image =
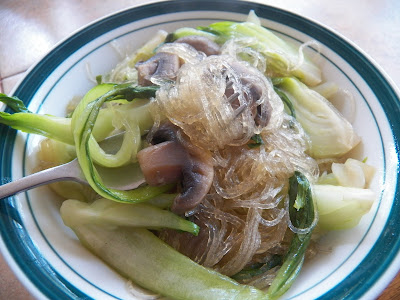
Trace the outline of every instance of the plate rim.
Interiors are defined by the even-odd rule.
[[[177,0],[165,2],[156,2],[144,5],[136,6],[113,13],[98,20],[94,21],[83,27],[53,47],[46,56],[28,70],[26,74],[15,89],[13,94],[18,95],[24,90],[24,84],[26,85],[30,77],[35,76],[35,74],[42,65],[48,63],[47,60],[54,56],[54,51],[57,51],[73,40],[91,29],[99,26],[103,22],[107,22],[119,15],[135,11],[138,9],[144,9],[151,10],[153,6],[158,9],[160,5],[177,8],[178,5],[181,10],[174,12],[202,11],[206,10],[219,11],[225,11],[226,7],[223,7],[223,3],[227,3],[231,4],[234,2],[227,0],[222,0],[217,3],[208,0],[200,2],[204,8],[194,8],[192,4],[198,3],[198,1],[192,0]],[[398,100],[399,98],[399,91],[395,84],[380,66],[367,54],[354,43],[339,33],[328,27],[314,20],[274,6],[244,1],[234,1],[235,5],[238,4],[236,8],[231,5],[228,12],[247,14],[250,7],[256,10],[257,14],[257,9],[264,10],[275,10],[282,15],[299,18],[315,25],[339,38],[350,46],[363,57],[375,70],[391,89]],[[44,77],[40,84],[36,84],[37,88],[31,91],[30,97],[22,99],[31,99],[45,79]],[[395,193],[395,200],[399,195],[400,180],[398,175]],[[13,141],[13,134],[7,131],[7,137],[6,141]],[[399,142],[393,134],[397,148],[397,158],[399,158]],[[4,245],[3,234],[0,247],[5,257]],[[279,20],[260,15],[260,17],[281,23]],[[397,240],[397,253],[400,248],[400,239]],[[292,27],[299,31],[304,32],[303,28]],[[79,47],[77,49],[64,56],[64,58],[74,53]],[[217,5],[222,9],[211,8],[209,7]],[[3,143],[0,143],[0,149],[4,151]],[[390,216],[394,213],[392,208],[388,218],[390,221]],[[13,257],[13,263],[17,263],[11,253],[7,253]],[[54,70],[62,61],[61,59],[60,62],[55,64]],[[396,205],[396,211],[400,211],[399,205]],[[239,11],[243,6],[247,11]],[[27,280],[32,283],[29,279],[20,280],[25,284],[25,280]],[[346,60],[354,69],[358,71],[355,67]],[[144,19],[148,16],[138,18],[138,20]],[[16,273],[15,266],[11,269]],[[123,25],[113,27],[114,29]],[[386,115],[386,109],[382,107],[384,110]],[[17,271],[22,271],[19,267]],[[386,273],[382,270],[381,274]],[[394,256],[391,261],[395,260]],[[307,31],[306,34],[311,35]],[[32,292],[31,287],[28,288]],[[166,13],[171,13],[171,10]],[[398,165],[397,170],[400,170]],[[23,273],[24,277],[27,274]],[[333,48],[326,45],[331,49]],[[150,17],[155,15],[154,13]],[[393,127],[392,133],[394,133]],[[367,258],[366,256],[363,261]]]

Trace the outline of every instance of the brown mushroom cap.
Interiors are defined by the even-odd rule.
[[[212,184],[214,173],[211,154],[207,151],[199,148],[186,141],[180,140],[177,135],[180,128],[170,123],[165,121],[153,135],[151,142],[153,145],[140,151],[138,155],[139,164],[145,176],[147,184],[156,185],[180,181],[179,190],[179,194],[175,199],[171,209],[178,214],[183,214],[195,208],[202,200],[208,192]]]
[[[138,72],[138,79],[139,85],[144,86],[148,86],[153,84],[151,81],[151,77],[157,77],[165,79],[175,79],[177,73],[180,67],[180,61],[178,56],[174,54],[159,52],[149,59],[145,61],[138,62],[135,66]]]
[[[184,148],[179,143],[172,141],[167,141],[143,149],[138,153],[137,157],[146,182],[150,185],[156,186],[178,182],[182,177],[182,169],[184,166],[187,159],[187,154]]]
[[[254,118],[256,125],[263,127],[267,126],[269,121],[272,108],[268,100],[263,107],[255,103],[261,98],[262,94],[262,89],[259,84],[249,81],[246,77],[247,75],[251,75],[251,73],[242,63],[236,63],[231,65],[233,69],[241,75],[240,82],[248,87],[248,93],[246,94],[246,98],[250,109]],[[234,90],[232,87],[228,87],[225,93],[227,98],[236,92]],[[239,105],[233,101],[231,106]]]
[[[175,41],[175,43],[185,43],[191,46],[196,49],[196,50],[204,53],[208,56],[212,55],[216,55],[220,54],[220,46],[206,37],[198,36],[193,36],[185,36],[180,38]]]
[[[156,77],[166,79],[174,80],[181,64],[179,57],[175,54],[164,52],[159,52],[147,60],[138,62],[135,66],[138,72],[138,81],[139,85],[144,86],[152,85],[151,78]],[[207,56],[212,55],[220,54],[220,46],[214,42],[204,37],[198,36],[186,36],[174,41],[177,43],[184,43],[189,45],[198,51],[205,53]]]
[[[214,172],[211,155],[205,150],[195,147],[188,150],[190,159],[188,163],[184,165],[182,172],[183,178],[181,182],[181,192],[175,199],[171,209],[171,210],[179,215],[194,209],[203,199],[210,189],[213,180]]]

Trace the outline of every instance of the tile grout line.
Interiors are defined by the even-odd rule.
[[[28,69],[25,69],[25,70],[15,73],[0,78],[0,82],[5,81],[3,80],[8,79],[12,77],[20,75],[26,73]]]
[[[2,92],[8,94],[10,94],[14,89],[20,82],[22,78],[24,78],[27,71],[26,69],[25,71],[19,72],[9,76],[1,78],[0,80],[2,81]]]

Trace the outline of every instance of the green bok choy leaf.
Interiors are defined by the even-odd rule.
[[[128,191],[124,191],[108,188],[103,183],[95,167],[91,151],[91,146],[92,132],[101,107],[105,102],[123,99],[129,101],[133,101],[139,98],[148,98],[154,96],[158,87],[144,87],[134,86],[130,84],[122,84],[115,86],[106,93],[96,98],[91,95],[91,91],[82,99],[76,108],[72,117],[72,129],[79,163],[84,174],[91,187],[100,195],[105,198],[116,201],[134,203],[147,200],[171,189],[172,185],[160,186],[155,187],[151,186],[144,186]],[[125,136],[123,144],[126,138]]]
[[[304,233],[295,233],[290,245],[287,253],[282,265],[268,290],[268,296],[272,299],[276,299],[285,293],[290,287],[299,273],[303,263],[306,250],[310,241],[313,229],[316,223],[316,218],[310,183],[302,173],[296,171],[289,181],[290,186],[289,193],[289,213],[292,224],[297,228],[304,231]]]

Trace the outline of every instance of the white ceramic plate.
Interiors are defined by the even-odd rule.
[[[130,9],[111,16],[89,25],[60,44],[31,69],[14,93],[26,103],[31,111],[63,116],[66,103],[74,96],[82,95],[94,85],[89,79],[86,69],[89,64],[93,74],[102,74],[110,70],[121,58],[111,43],[116,40],[121,50],[127,52],[138,47],[159,29],[170,31],[183,26],[199,26],[222,20],[245,20],[250,9],[254,9],[258,16],[262,18],[262,24],[288,40],[298,43],[316,39],[321,45],[321,63],[326,79],[334,81],[354,95],[357,106],[354,125],[364,142],[359,154],[378,169],[372,187],[377,193],[378,197],[370,212],[362,220],[359,226],[351,230],[331,233],[325,239],[326,249],[315,259],[305,265],[298,279],[285,297],[289,299],[343,299],[374,298],[383,290],[400,268],[398,227],[400,223],[399,168],[400,106],[398,93],[391,83],[374,63],[350,42],[323,26],[297,15],[275,8],[252,3],[223,0],[219,1],[178,1],[164,2]],[[58,212],[61,201],[46,188],[42,187],[0,202],[0,212],[1,250],[20,279],[34,295],[40,298],[61,299],[133,299],[126,287],[126,281],[83,248],[70,230],[63,225]],[[1,179],[18,178],[31,172],[36,163],[35,152],[39,139],[34,136],[18,133],[0,125]]]

